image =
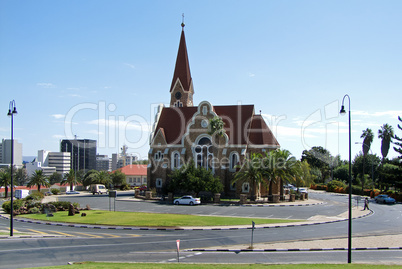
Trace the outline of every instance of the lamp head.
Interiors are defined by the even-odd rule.
[[[346,113],[344,106],[343,104],[341,107],[340,113],[341,115],[345,115]]]

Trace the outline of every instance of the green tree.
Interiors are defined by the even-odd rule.
[[[365,183],[367,182],[366,178],[366,174],[368,176],[370,180],[369,179],[368,183],[372,182],[373,184],[375,181],[376,175],[378,175],[378,167],[381,163],[381,159],[377,156],[372,154],[368,154],[365,158],[361,152],[360,154],[356,155],[353,161],[352,162],[352,170],[353,178],[358,179],[359,179],[360,183],[362,187],[362,192],[364,189]],[[362,170],[363,172],[363,166],[367,168],[363,178]],[[341,179],[344,180],[344,178]]]
[[[111,174],[107,171],[99,171],[97,178],[97,180],[98,184],[102,184],[110,188],[110,187],[112,183],[110,175]]]
[[[85,175],[82,181],[83,186],[86,187],[92,184],[96,184],[97,183],[97,179],[99,171],[92,169],[93,170],[89,170]]]
[[[384,161],[388,154],[390,146],[391,141],[392,143],[392,139],[394,136],[394,132],[392,126],[388,125],[389,124],[384,124],[378,132],[378,138],[382,139],[381,140],[381,153]]]
[[[267,153],[264,159],[263,171],[263,176],[268,179],[269,183],[269,195],[272,195],[273,184],[278,183],[280,187],[280,193],[282,198],[283,194],[283,186],[285,182],[296,182],[295,176],[299,172],[302,173],[298,169],[296,158],[287,150],[276,149],[278,150],[271,151]]]
[[[363,138],[362,148],[363,154],[363,164],[361,186],[362,184],[362,194],[364,190],[365,176],[364,178],[365,172],[365,159],[370,149],[371,145],[372,142],[374,138],[374,134],[372,130],[370,128],[366,128],[366,130],[363,130],[363,132],[360,138]]]
[[[397,146],[392,148],[401,155],[397,157],[400,160],[402,160],[402,137],[400,137],[396,135],[394,135],[395,140],[399,141],[393,143]],[[398,115],[398,120],[402,122],[402,118],[399,116]],[[400,124],[397,125],[400,130],[402,130],[402,128]],[[402,165],[402,161],[398,163],[400,164],[401,167]]]
[[[120,171],[122,170],[117,170],[110,174],[110,177],[113,185],[116,186],[120,186],[124,183],[126,182],[126,176],[125,174]]]
[[[70,185],[70,189],[72,192],[74,184],[77,184],[78,182],[78,181],[76,177],[75,171],[72,169],[70,169],[64,176],[64,178],[62,182],[60,183],[63,185]]]
[[[27,173],[25,168],[23,167],[17,168],[19,169],[14,168],[13,171],[15,171],[14,177],[15,183],[15,184],[20,186],[25,185],[28,179]]]
[[[402,181],[401,176],[402,178],[401,171],[401,170],[399,166],[391,163],[383,163],[383,165],[381,165],[380,172],[381,178],[382,178],[381,182],[384,188],[384,184],[387,190],[388,190],[389,187],[396,187],[397,183]]]
[[[293,172],[295,177],[295,181],[294,182],[296,187],[301,187],[305,186],[310,187],[314,182],[314,178],[312,174],[311,175],[311,170],[310,166],[307,161],[297,161],[295,165],[294,164],[294,168]]]
[[[331,155],[329,151],[323,147],[319,146],[320,147],[313,147],[309,150],[304,150],[302,153],[301,161],[305,161],[306,160],[309,164],[311,168],[316,168],[320,169],[322,176],[322,181],[325,181],[330,175],[330,164],[333,163],[331,159]]]
[[[368,153],[371,147],[371,143],[372,143],[374,138],[374,134],[372,130],[369,128],[365,129],[367,130],[363,130],[363,132],[360,138],[363,138],[363,142],[362,147],[363,154],[365,157]]]
[[[262,155],[257,153],[251,153],[251,155],[246,157],[239,171],[236,172],[232,183],[239,181],[243,182],[241,183],[248,182],[251,187],[251,200],[255,200],[259,192],[260,185],[267,185],[267,181],[264,178],[264,172],[262,169]]]
[[[56,172],[53,173],[53,174],[49,176],[49,183],[52,185],[57,183],[61,183],[62,179],[63,181],[63,176],[60,174]]]
[[[224,125],[224,123],[221,117],[217,116],[215,116],[215,117],[209,120],[209,129],[208,133],[213,137],[217,137],[218,138],[224,136],[225,132]]]
[[[187,165],[183,165],[180,169],[175,169],[169,176],[169,181],[167,189],[170,192],[180,191],[185,192],[191,192],[195,193],[196,198],[202,190],[203,191],[214,193],[220,193],[223,189],[223,185],[218,177],[214,177],[211,171],[207,170],[203,167],[197,167],[196,169],[194,162]]]
[[[42,170],[35,170],[35,171],[31,177],[27,184],[28,187],[37,186],[38,192],[40,192],[40,190],[41,186],[50,187],[50,184],[46,176],[45,177]]]
[[[344,164],[334,169],[333,173],[334,177],[333,179],[335,180],[339,180],[345,182],[347,182],[349,179],[349,166],[348,164]]]
[[[10,171],[6,171],[11,169],[0,169],[0,187],[4,187],[5,189],[5,198],[8,198],[8,188],[11,184],[11,178]]]

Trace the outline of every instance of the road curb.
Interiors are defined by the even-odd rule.
[[[99,229],[122,230],[130,230],[153,231],[202,231],[237,230],[247,230],[254,229],[250,226],[246,227],[222,227],[200,228],[165,228],[157,227],[153,228],[147,227],[129,227],[117,226],[95,225],[88,225],[67,223],[63,223],[43,221],[31,220],[20,218],[14,218],[14,221],[29,223],[34,224],[41,224],[57,226],[71,227],[78,228]],[[306,226],[313,225],[326,224],[340,222],[348,220],[347,218],[343,219],[338,219],[338,220],[307,223],[300,223],[302,224],[295,223],[282,225],[260,226],[258,225],[253,228],[255,229],[265,229],[282,228],[289,227]],[[367,214],[357,217],[352,219],[357,219],[369,216],[374,213],[371,209]],[[0,215],[1,218],[5,219],[9,219],[9,217],[2,215]],[[0,236],[0,238],[5,238],[3,237]],[[37,235],[33,237],[38,237]]]
[[[317,251],[315,252],[324,251],[346,251],[349,249],[347,248],[308,248],[304,249],[293,248],[289,249],[188,249],[183,251],[190,252],[233,252],[237,253],[242,252],[312,252]],[[377,248],[353,248],[351,249],[355,251],[374,250],[402,250],[402,247],[379,247]]]

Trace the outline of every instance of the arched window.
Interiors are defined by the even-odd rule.
[[[212,144],[211,140],[207,137],[204,137],[200,139],[195,147],[194,151],[195,155],[195,162],[197,167],[203,167],[207,169],[208,170],[212,170],[213,172],[213,167],[212,163],[213,159],[213,151]]]
[[[179,152],[176,151],[172,153],[171,160],[171,167],[173,170],[179,168],[180,168],[181,165],[180,160],[180,156]]]
[[[158,188],[162,188],[162,179],[161,178],[157,178],[156,181],[156,187]]]
[[[229,171],[234,172],[236,171],[236,165],[240,164],[239,163],[239,154],[236,152],[231,152],[229,156]]]
[[[242,184],[242,192],[248,193],[250,188],[249,184],[250,183],[246,182]]]

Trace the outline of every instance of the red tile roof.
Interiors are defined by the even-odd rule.
[[[261,115],[254,115],[254,105],[234,105],[230,106],[213,106],[214,110],[218,116],[220,116],[225,123],[224,127],[229,139],[229,145],[262,145],[279,146],[279,144],[275,137],[265,122]],[[180,144],[182,136],[185,134],[188,125],[191,121],[193,116],[197,111],[198,107],[184,107],[180,108],[176,107],[166,107],[162,110],[155,133],[156,134],[161,128],[168,144]]]
[[[147,165],[133,164],[132,165],[128,165],[118,169],[119,170],[127,176],[127,175],[132,176],[146,176],[147,174]]]

